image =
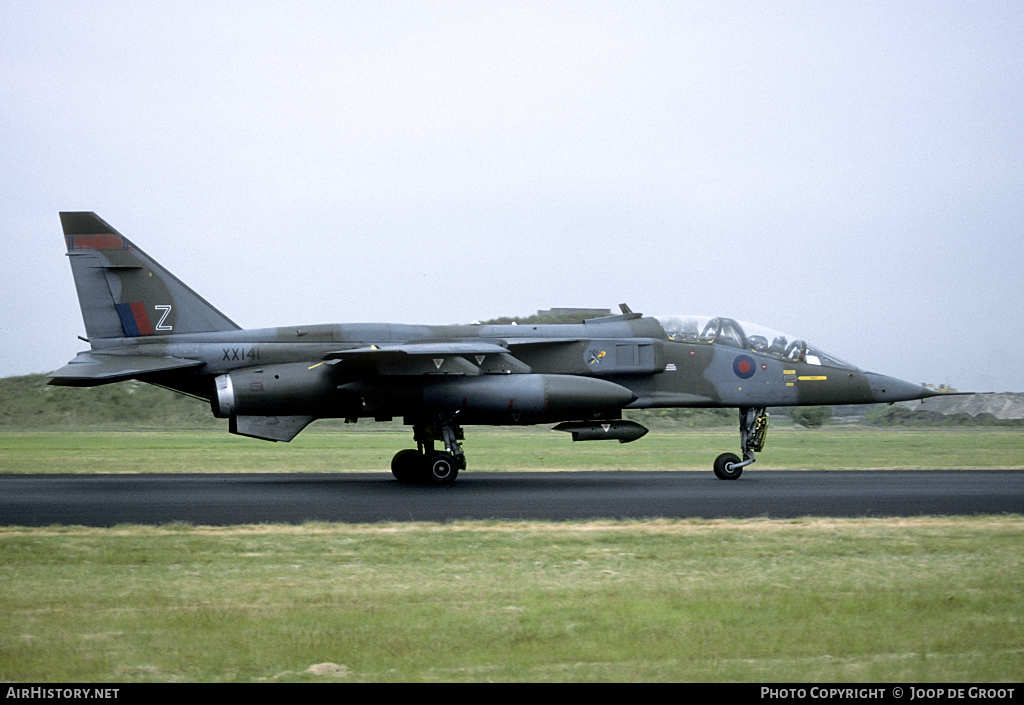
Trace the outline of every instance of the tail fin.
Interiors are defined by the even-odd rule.
[[[90,212],[61,212],[60,216],[87,334],[90,341],[95,339],[150,336],[235,330],[239,327],[96,215]]]

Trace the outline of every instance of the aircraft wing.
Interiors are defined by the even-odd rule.
[[[108,351],[92,351],[79,353],[76,358],[60,369],[50,374],[49,384],[61,386],[92,386],[130,379],[146,373],[182,369],[204,365],[203,361],[164,356],[159,357],[115,350]]]
[[[509,338],[504,341],[510,348],[518,346],[555,345],[569,345],[581,342],[581,339],[573,338]]]
[[[324,356],[328,364],[363,363],[376,364],[378,375],[416,376],[421,375],[464,375],[528,373],[530,368],[510,354],[508,349],[495,343],[479,342],[430,342],[424,343],[374,345],[329,352]]]
[[[493,343],[442,342],[444,343],[419,343],[387,345],[374,345],[330,352],[325,355],[325,359],[345,359],[351,356],[366,355],[397,354],[410,356],[503,354],[508,352],[507,348]]]

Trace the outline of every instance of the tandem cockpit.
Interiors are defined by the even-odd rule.
[[[730,318],[686,315],[655,316],[670,340],[721,345],[762,354],[786,361],[803,362],[808,364],[855,370],[857,367],[806,343],[804,340],[755,324],[740,322]]]

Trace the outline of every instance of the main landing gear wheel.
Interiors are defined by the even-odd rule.
[[[409,483],[417,481],[420,477],[423,464],[423,455],[418,451],[414,449],[405,449],[397,453],[393,458],[391,465],[392,474],[398,481]]]
[[[431,485],[451,485],[457,477],[460,467],[458,461],[452,454],[445,452],[434,452],[425,454],[413,449],[407,449],[398,452],[393,458],[391,465],[392,474],[399,481],[405,483],[419,483]]]
[[[442,486],[451,485],[456,479],[460,470],[466,470],[466,457],[459,442],[463,436],[461,428],[452,422],[453,416],[435,414],[428,422],[424,421],[414,424],[414,437],[417,443],[417,449],[400,450],[392,459],[392,472],[395,478],[401,482]],[[444,451],[436,451],[434,445],[435,441],[442,441],[445,447]]]
[[[723,453],[714,461],[714,472],[717,477],[722,480],[736,480],[741,476],[743,469],[734,467],[740,463],[740,458],[733,453]]]
[[[454,482],[458,474],[459,470],[455,457],[451,454],[447,452],[438,452],[428,458],[425,467],[425,479],[429,484],[442,485],[448,485]]]

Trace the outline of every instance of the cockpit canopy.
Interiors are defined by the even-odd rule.
[[[740,322],[730,318],[687,315],[655,316],[662,326],[670,340],[716,344],[763,354],[783,360],[840,368],[858,369],[853,365],[809,345],[803,340],[759,325]]]

